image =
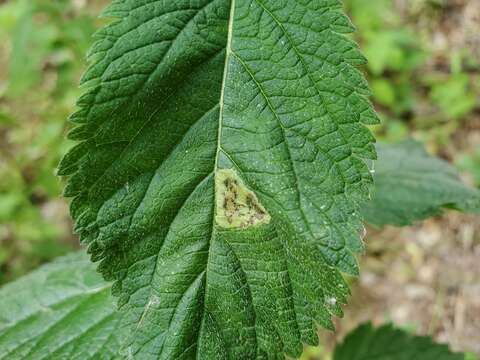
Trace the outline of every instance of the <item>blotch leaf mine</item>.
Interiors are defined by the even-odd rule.
[[[221,169],[216,172],[215,184],[216,190],[216,222],[220,227],[227,228],[238,228],[240,229],[269,223],[271,218],[267,211],[260,203],[255,193],[248,189],[234,170],[228,169]]]

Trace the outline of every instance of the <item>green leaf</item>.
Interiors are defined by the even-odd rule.
[[[83,360],[94,359],[108,360],[117,358],[121,331],[119,327],[121,318],[115,307],[110,294],[110,285],[103,280],[85,254],[81,252],[63,257],[0,289],[0,359],[10,360],[75,359]]]
[[[432,360],[464,360],[464,354],[451,352],[446,345],[435,344],[430,337],[414,336],[402,330],[394,328],[392,325],[385,325],[376,329],[369,323],[360,326],[349,334],[345,339],[343,343],[337,346],[334,353],[333,360],[407,360],[411,359]]]
[[[376,226],[381,226],[389,224],[401,226],[411,224],[415,221],[442,214],[442,208],[447,208],[476,213],[480,212],[480,191],[469,187],[463,183],[454,167],[444,161],[428,155],[420,143],[412,140],[393,145],[380,144],[377,148],[379,158],[375,165],[375,185],[372,200],[365,205],[362,212],[367,222]]]
[[[76,125],[69,137],[81,141],[63,159],[58,174],[71,176],[64,193],[74,198],[71,208],[78,232],[107,280],[116,280],[113,291],[126,315],[130,336],[124,347],[125,354],[143,359],[227,359],[281,358],[302,353],[302,343],[317,344],[316,324],[332,329],[331,314],[341,316],[349,292],[340,272],[359,273],[354,253],[364,248],[359,237],[363,225],[358,213],[359,203],[367,198],[372,178],[363,159],[375,159],[374,138],[364,124],[377,123],[377,117],[366,97],[369,93],[364,77],[354,66],[366,62],[356,46],[345,34],[353,29],[338,0],[194,0],[160,1],[116,0],[103,14],[118,19],[97,33],[98,40],[89,54],[92,64],[82,80],[88,89],[78,102],[80,109],[70,118]]]

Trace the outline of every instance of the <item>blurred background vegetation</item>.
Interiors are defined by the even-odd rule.
[[[58,256],[78,247],[78,239],[72,234],[67,202],[61,198],[62,182],[55,175],[55,168],[61,156],[70,145],[64,135],[68,128],[66,119],[74,108],[75,100],[79,93],[78,80],[86,66],[85,54],[92,41],[92,34],[104,21],[97,17],[107,0],[0,0],[0,284],[9,281]],[[395,142],[412,136],[424,142],[430,151],[454,163],[472,185],[480,185],[480,0],[345,0],[345,5],[359,31],[355,35],[370,63],[364,68],[370,81],[374,102],[384,121],[375,131],[381,140]],[[480,328],[465,325],[465,317],[459,320],[458,313],[480,312],[478,281],[466,279],[461,266],[457,278],[447,280],[445,287],[441,283],[442,263],[480,254],[479,225],[475,218],[452,214],[409,229],[370,230],[369,255],[366,259],[359,292],[385,288],[376,298],[358,296],[359,302],[352,305],[352,323],[374,311],[384,318],[392,318],[449,342],[463,350],[479,351]],[[383,298],[397,289],[400,298],[410,291],[417,295],[423,291],[418,282],[429,289],[427,319],[415,317],[414,308],[399,313],[399,304]],[[476,266],[474,260],[460,260],[464,266]],[[362,301],[376,304],[369,312]],[[452,311],[451,327],[444,322]],[[458,293],[462,293],[463,305],[458,305]],[[418,288],[407,290],[412,281]],[[452,291],[456,302],[449,304]],[[428,269],[417,268],[426,264]],[[451,283],[458,287],[451,290]],[[400,273],[388,273],[394,269]]]
[[[101,1],[84,1],[18,0],[14,1],[0,1],[0,283],[13,279],[39,265],[78,246],[77,239],[73,237],[66,203],[61,197],[62,183],[55,175],[55,169],[61,156],[70,145],[64,136],[67,126],[66,119],[74,108],[75,100],[80,92],[77,85],[85,65],[85,54],[92,41],[92,35],[99,23],[97,16],[102,6]]]

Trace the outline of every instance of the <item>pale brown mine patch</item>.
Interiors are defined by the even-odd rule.
[[[222,169],[217,171],[215,179],[216,195],[216,223],[223,228],[245,228],[269,223],[271,218],[267,211],[260,203],[256,195],[252,191],[247,188],[241,179],[234,170],[228,169]]]

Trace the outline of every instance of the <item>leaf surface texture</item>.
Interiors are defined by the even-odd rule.
[[[71,118],[77,125],[69,135],[80,142],[64,157],[58,173],[69,176],[66,195],[74,198],[71,207],[77,229],[106,279],[115,281],[112,292],[118,297],[130,335],[124,346],[125,355],[143,359],[283,359],[285,354],[299,356],[303,343],[316,344],[316,324],[332,329],[331,315],[341,316],[349,292],[340,272],[359,273],[354,253],[362,250],[359,203],[367,198],[372,179],[364,160],[375,158],[374,138],[364,125],[378,122],[367,97],[369,93],[364,77],[355,67],[365,62],[356,45],[345,34],[354,30],[337,0],[169,0],[114,0],[104,14],[117,19],[97,33],[98,39],[89,55],[92,63],[83,80],[87,90],[78,103],[79,109]]]
[[[434,343],[431,338],[422,336],[414,336],[402,330],[394,328],[392,325],[384,325],[378,328],[374,328],[371,324],[368,323],[360,326],[349,334],[345,339],[343,343],[337,346],[334,353],[333,360],[408,360],[412,359],[431,360],[464,360],[464,354],[450,352],[448,346]]]
[[[117,312],[110,294],[110,284],[105,282],[92,265],[86,254],[76,253],[59,259],[0,289],[0,360],[41,360],[45,359],[94,360],[108,360],[119,359],[118,352],[122,333],[120,328],[121,314]]]

